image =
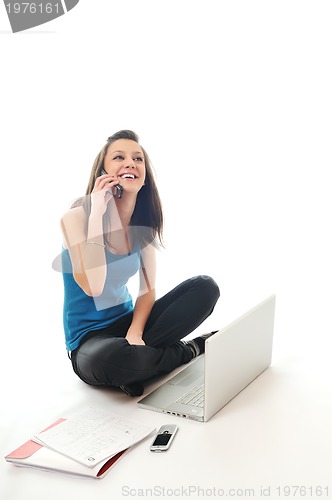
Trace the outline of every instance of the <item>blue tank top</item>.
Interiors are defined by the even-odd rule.
[[[67,351],[73,351],[79,346],[82,340],[88,332],[106,327],[125,315],[133,311],[133,301],[127,287],[127,283],[130,277],[138,272],[140,265],[140,254],[138,250],[128,255],[121,255],[113,254],[106,249],[106,254],[107,272],[105,284],[102,294],[97,297],[92,297],[87,295],[76,282],[73,277],[71,261],[68,250],[63,250],[62,255],[62,269],[64,285],[64,296],[63,319],[66,347]]]

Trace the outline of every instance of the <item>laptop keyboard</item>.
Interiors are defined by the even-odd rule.
[[[199,385],[192,388],[186,393],[178,398],[176,402],[188,405],[199,407],[203,407],[204,401],[204,384]]]

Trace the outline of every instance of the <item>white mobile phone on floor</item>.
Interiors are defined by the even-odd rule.
[[[157,452],[167,451],[169,448],[173,440],[178,429],[178,425],[163,425],[159,430],[153,442],[150,447],[150,451]]]

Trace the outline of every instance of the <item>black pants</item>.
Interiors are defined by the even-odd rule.
[[[145,327],[143,338],[146,345],[132,345],[124,338],[132,320],[132,312],[108,327],[101,330],[90,332],[83,340],[81,344],[72,354],[71,358],[74,371],[86,383],[97,386],[113,386],[117,387],[134,383],[141,383],[156,376],[168,373],[177,367],[190,361],[193,356],[191,349],[180,341],[197,327],[211,314],[220,295],[219,288],[213,279],[207,276],[198,276],[187,280],[155,302]]]

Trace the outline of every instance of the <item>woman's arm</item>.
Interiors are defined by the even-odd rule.
[[[142,338],[146,322],[150,314],[152,308],[155,302],[155,296],[156,260],[155,249],[151,244],[142,250],[141,255],[141,264],[139,280],[140,284],[138,297],[136,301],[131,325],[125,337],[130,344],[144,345],[144,342]]]
[[[86,215],[83,207],[77,207],[68,211],[61,219],[61,227],[65,242],[65,247],[68,249],[73,269],[73,276],[76,282],[88,296],[97,296],[101,294],[105,283],[106,275],[106,264],[102,222],[102,216],[92,212],[88,220],[88,229],[87,234],[85,229],[86,225]]]
[[[108,206],[108,203],[113,201],[113,197],[110,188],[118,183],[118,179],[111,175],[105,174],[97,178],[91,194],[91,211],[86,221],[87,215],[82,207],[77,207],[70,210],[61,218],[61,226],[65,241],[65,245],[68,249],[72,263],[74,279],[86,294],[90,296],[98,296],[102,293],[106,279],[107,271],[103,230],[103,216]]]

